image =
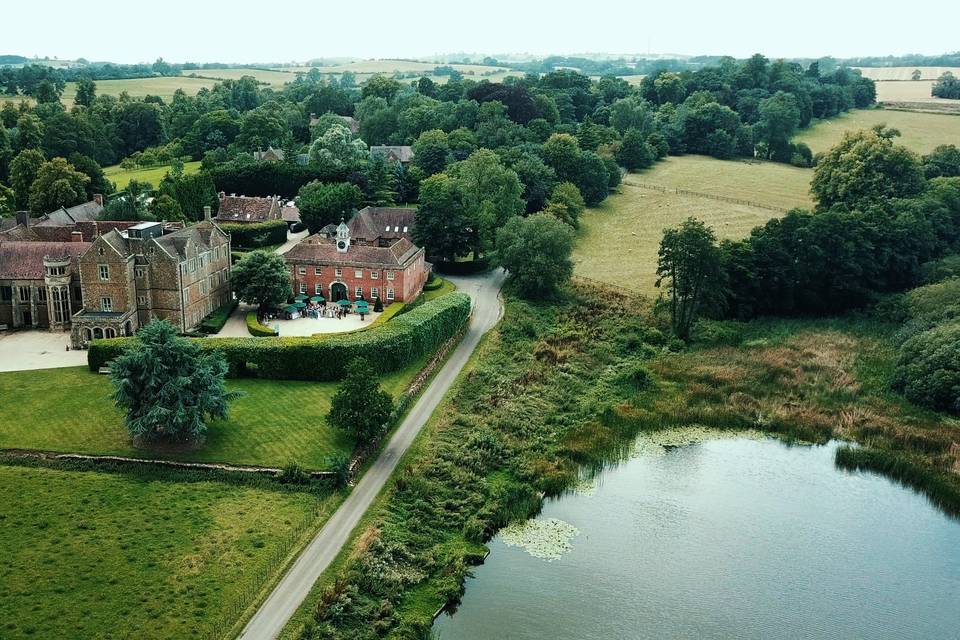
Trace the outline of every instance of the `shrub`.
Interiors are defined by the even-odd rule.
[[[247,224],[237,224],[225,223],[219,225],[222,230],[230,235],[233,248],[241,248],[252,249],[284,243],[287,238],[287,223],[282,220],[272,220],[267,222]]]
[[[216,334],[221,330],[238,304],[237,300],[233,300],[217,309],[205,318],[201,323],[199,328],[202,333],[209,334]]]
[[[332,381],[343,379],[345,364],[356,357],[364,357],[372,364],[377,374],[399,370],[433,351],[460,331],[470,316],[470,297],[466,294],[458,292],[431,301],[397,316],[374,329],[342,334],[328,334],[322,337],[232,338],[197,341],[202,350],[216,351],[224,356],[229,366],[228,377],[238,377],[254,374],[263,378]],[[92,341],[88,353],[88,365],[93,372],[123,353],[136,340],[131,337]]]
[[[445,281],[439,277],[432,277],[423,287],[423,291],[434,291],[439,289],[443,286]]]
[[[246,316],[246,324],[249,334],[255,337],[274,337],[277,335],[273,328],[262,324],[258,320],[256,311],[250,311]]]
[[[931,408],[960,414],[960,322],[950,322],[919,334],[906,341],[901,348],[893,376],[893,387],[913,402]]]
[[[309,475],[299,463],[294,462],[286,465],[281,470],[277,477],[278,481],[284,484],[304,485],[308,483],[310,479]]]

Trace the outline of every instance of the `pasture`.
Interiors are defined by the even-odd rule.
[[[940,77],[943,73],[948,71],[952,73],[956,76],[960,76],[960,67],[950,67],[922,66],[920,67],[853,67],[859,70],[864,77],[879,81],[912,81],[912,75],[915,70],[921,70],[921,80],[934,80]]]
[[[149,472],[130,474],[0,465],[0,484],[13,499],[0,502],[0,546],[4,551],[0,569],[0,636],[9,640],[36,638],[69,640],[76,638],[121,639],[206,638],[223,635],[259,592],[269,583],[285,559],[339,502],[339,495],[287,490],[271,482],[226,482],[199,476]]]
[[[783,214],[768,208],[719,200],[697,195],[678,195],[673,189],[678,188],[723,198],[735,198],[774,208],[808,207],[812,204],[808,192],[812,171],[781,164],[718,160],[700,156],[669,157],[643,173],[631,174],[625,178],[619,193],[611,195],[601,206],[589,210],[583,215],[574,254],[575,275],[609,283],[653,297],[659,293],[655,286],[658,249],[664,229],[677,225],[690,216],[695,216],[710,225],[720,239],[738,239],[746,236],[755,227]],[[640,184],[666,187],[666,192],[641,187]]]
[[[123,91],[132,97],[144,97],[148,95],[158,96],[166,102],[170,101],[177,90],[181,89],[189,95],[194,95],[204,88],[210,88],[218,81],[211,79],[180,77],[173,76],[163,77],[156,77],[116,80],[96,80],[96,87],[97,95],[106,95],[119,96]],[[65,90],[62,97],[62,101],[68,109],[73,105],[73,99],[76,93],[76,83],[67,83]]]
[[[231,405],[228,419],[209,422],[206,443],[192,450],[158,448],[136,449],[129,440],[120,411],[115,408],[111,399],[112,387],[108,377],[89,372],[85,367],[0,373],[0,397],[20,399],[10,405],[0,426],[0,448],[16,448],[209,462],[218,462],[280,467],[296,462],[310,469],[323,469],[330,454],[349,454],[355,445],[351,436],[328,425],[325,420],[337,383],[245,379],[229,380],[227,386],[244,394]],[[405,370],[382,378],[382,386],[395,397],[401,393],[426,362],[414,363]]]
[[[135,180],[149,183],[156,189],[170,170],[170,165],[128,170],[122,169],[119,164],[104,168],[104,175],[114,183],[118,190],[124,189],[131,180]],[[199,171],[201,163],[200,161],[184,162],[184,174],[191,174]]]
[[[259,82],[277,88],[296,79],[297,73],[291,71],[245,68],[226,68],[222,69],[206,69],[183,71],[181,77],[192,77],[221,80],[231,79],[237,80],[245,76],[252,76]]]
[[[921,154],[930,153],[936,146],[944,144],[960,144],[960,117],[952,115],[876,109],[869,110],[855,110],[828,120],[818,121],[809,128],[798,133],[794,138],[794,142],[803,142],[809,145],[814,152],[824,152],[840,142],[845,132],[871,128],[876,125],[883,124],[898,129],[902,134],[895,142]]]

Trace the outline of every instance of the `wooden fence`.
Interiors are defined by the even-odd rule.
[[[645,183],[630,182],[625,184],[626,186],[657,191],[664,193],[674,193],[679,195],[696,197],[737,204],[768,210],[780,213],[786,213],[790,209],[783,208],[748,200],[690,190]]]

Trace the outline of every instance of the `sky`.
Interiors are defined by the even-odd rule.
[[[945,53],[960,48],[956,27],[960,13],[960,1],[915,0],[892,13],[875,1],[811,0],[790,3],[755,0],[701,0],[691,1],[595,0],[577,3],[536,0],[365,0],[361,2],[282,0],[259,2],[211,0],[167,0],[147,3],[134,0],[89,0],[85,2],[41,1],[13,2],[3,7],[4,35],[0,42],[0,54],[112,61],[124,63],[152,61],[159,57],[172,62],[292,62],[324,57],[419,58],[460,52],[499,54],[647,53],[712,54],[745,57],[759,51],[771,58]]]

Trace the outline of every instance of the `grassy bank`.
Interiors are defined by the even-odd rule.
[[[228,389],[242,391],[243,396],[232,404],[228,419],[211,421],[206,443],[196,449],[184,451],[134,448],[130,442],[119,411],[114,407],[111,399],[112,387],[108,377],[91,373],[83,367],[19,372],[0,373],[0,397],[19,399],[6,407],[5,419],[0,422],[0,448],[18,448],[94,454],[105,454],[209,462],[223,462],[281,467],[294,461],[310,469],[324,468],[327,457],[334,453],[350,454],[355,444],[348,434],[330,427],[324,419],[338,384],[248,379],[228,380]],[[394,396],[399,395],[425,364],[425,360],[384,378],[381,384]]]
[[[871,128],[876,125],[883,124],[898,129],[902,135],[896,142],[920,154],[929,154],[936,146],[960,139],[960,117],[944,114],[919,113],[877,109],[855,110],[828,120],[820,121],[794,137],[794,142],[805,142],[815,152],[825,152],[840,142],[845,132]]]
[[[225,482],[169,473],[118,474],[39,467],[0,465],[0,485],[18,499],[0,502],[0,544],[5,552],[0,568],[0,611],[3,638],[138,638],[149,639],[214,637],[230,626],[232,616],[255,596],[302,537],[339,504],[339,495],[292,490],[271,482]]]
[[[117,165],[104,168],[104,175],[117,186],[115,187],[120,190],[125,189],[131,180],[150,183],[154,188],[158,188],[160,183],[170,170],[170,166],[166,165],[141,169],[126,170]],[[200,171],[200,161],[184,162],[184,174],[190,174]]]

